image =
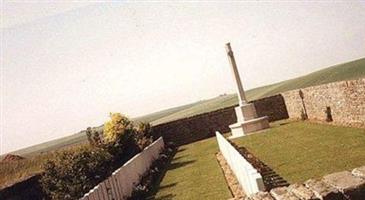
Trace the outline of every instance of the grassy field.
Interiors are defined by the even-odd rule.
[[[43,172],[43,165],[47,160],[54,159],[58,154],[66,151],[73,152],[79,151],[79,149],[88,145],[87,143],[82,143],[82,144],[64,147],[61,148],[56,151],[50,151],[45,153],[32,155],[20,160],[0,162],[0,189],[13,184],[19,181],[32,176],[33,175]]]
[[[207,139],[180,147],[178,151],[170,165],[166,174],[159,186],[159,189],[155,199],[159,200],[176,199],[176,200],[183,199],[187,199],[191,200],[196,199],[207,199],[212,200],[216,199],[219,200],[231,198],[231,194],[226,184],[225,179],[216,159],[215,154],[218,150],[217,143],[215,138]]]
[[[48,159],[55,155],[51,153],[47,153],[49,154],[33,156],[32,158],[22,160],[6,162],[0,162],[0,189],[4,188],[5,187],[14,183],[14,180],[22,180],[38,173],[42,172],[42,163],[43,163]]]
[[[365,165],[365,129],[348,128],[307,122],[285,122],[280,122],[274,123],[272,128],[261,132],[261,133],[251,135],[233,140],[237,145],[246,147],[246,148],[290,183],[301,182],[313,177],[319,177],[334,172],[345,170],[349,170],[353,168]]]
[[[237,104],[238,104],[237,96],[235,95],[229,94],[231,95],[224,95],[208,100],[202,102],[198,104],[192,106],[186,109],[181,110],[166,116],[160,118],[151,122],[151,124],[155,125],[187,117],[207,112],[209,112],[223,108]]]
[[[13,152],[11,152],[11,154],[20,155],[23,157],[30,158],[41,154],[45,154],[52,151],[56,151],[75,146],[78,146],[84,143],[87,143],[87,139],[86,132],[82,131],[76,134],[58,139],[53,140],[36,145],[29,147]]]
[[[253,89],[246,92],[246,95],[249,100],[252,100],[290,90],[322,84],[337,81],[355,79],[362,77],[365,77],[365,58],[326,68],[322,70],[314,72],[310,74],[293,79]],[[212,99],[204,100],[189,104],[164,110],[136,118],[133,120],[140,121],[149,122],[155,125],[196,115],[216,110],[237,104],[238,102],[237,98],[235,94],[229,94],[227,95],[222,95]],[[84,131],[59,139],[47,142],[24,149],[17,151],[11,153],[24,156],[34,155],[43,152],[55,150],[65,146],[76,144],[86,141],[86,136]]]

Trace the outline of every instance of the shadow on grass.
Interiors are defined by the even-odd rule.
[[[178,168],[183,167],[185,166],[193,163],[197,161],[194,160],[190,160],[188,161],[178,162],[174,162],[169,165],[168,170],[173,170]]]
[[[275,128],[275,129],[283,126],[289,125],[291,122],[284,121],[284,122],[279,121],[277,122],[270,123],[270,128],[268,129],[263,129],[266,131],[270,129]]]
[[[287,122],[282,122],[284,123],[279,123],[279,126],[283,126],[291,123]]]
[[[164,168],[156,182],[155,181],[153,189],[150,192],[149,197],[146,199],[164,200],[168,200],[172,199],[177,195],[173,194],[169,194],[156,198],[155,197],[155,196],[159,190],[167,189],[168,188],[174,187],[179,183],[174,183],[166,185],[160,185],[167,171],[170,170],[176,169],[190,164],[196,161],[194,160],[187,161],[181,162],[177,162],[175,161],[182,158],[186,156],[180,156],[175,158],[176,153],[179,152],[186,150],[185,148],[180,149],[180,148],[173,152],[171,157],[168,162],[168,163]]]
[[[182,155],[184,156],[179,156],[174,158],[173,161],[175,161],[185,157],[187,157],[187,155]]]
[[[280,125],[278,126],[284,126],[290,124],[292,122],[283,122],[278,124]]]
[[[269,190],[274,189],[272,188],[287,186],[289,185],[289,183],[275,171],[251,153],[244,147],[238,147],[238,146],[234,144],[234,146],[247,161],[262,175],[263,181],[266,189]]]
[[[175,183],[173,183],[166,185],[160,186],[159,189],[160,190],[168,188],[173,187],[177,185],[176,181]]]
[[[186,148],[180,148],[176,151],[178,152],[182,152],[186,150]]]

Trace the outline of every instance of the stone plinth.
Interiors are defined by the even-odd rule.
[[[243,136],[248,134],[252,132],[264,129],[269,128],[269,123],[268,118],[267,116],[258,118],[257,115],[254,104],[245,104],[239,106],[235,108],[236,115],[237,117],[237,123],[233,124],[229,126],[231,130],[232,136],[229,138],[235,138]]]
[[[254,119],[242,122],[238,122],[229,126],[231,130],[232,136],[230,137],[231,139],[244,136],[249,134],[249,133],[257,131],[271,127],[269,126],[268,117],[266,116],[264,117],[256,118]]]
[[[257,118],[257,115],[256,110],[254,104],[250,103],[249,104],[245,104],[235,107],[236,117],[237,115],[237,121],[240,122],[246,121]]]

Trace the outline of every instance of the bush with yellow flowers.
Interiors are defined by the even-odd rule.
[[[122,115],[119,113],[110,113],[110,117],[111,119],[104,124],[104,133],[103,131],[104,139],[108,142],[113,142],[122,137],[126,134],[132,133],[135,131],[132,123],[127,117]]]
[[[151,135],[151,127],[149,124],[141,123],[137,126],[125,116],[118,113],[110,113],[110,120],[104,124],[103,131],[95,128],[87,128],[86,133],[89,143],[87,147],[78,148],[59,154],[55,159],[51,160],[44,164],[44,168],[45,172],[42,176],[41,182],[46,198],[57,199],[77,199],[87,192],[98,183],[110,176],[111,172],[123,165],[127,161],[142,150],[152,142]]]
[[[115,163],[118,165],[124,162],[131,157],[142,150],[138,148],[137,141],[137,130],[134,126],[132,122],[125,116],[118,113],[110,113],[110,120],[104,124],[103,135],[103,140],[105,144],[104,147],[113,155]]]

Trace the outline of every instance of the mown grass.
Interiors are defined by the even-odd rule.
[[[353,168],[365,165],[365,129],[360,129],[319,124],[308,122],[291,122],[286,121],[282,122],[274,123],[272,128],[261,132],[233,140],[237,145],[245,147],[252,153],[269,166],[285,179],[291,183],[304,181],[310,178],[322,176],[331,173],[344,170],[349,170]]]
[[[206,199],[213,200],[215,199],[219,200],[231,198],[231,194],[226,183],[223,173],[220,168],[216,159],[215,154],[218,150],[217,143],[215,138],[208,139],[186,145],[180,147],[169,166],[167,171],[159,186],[155,199],[161,200],[170,199],[187,199],[191,200],[196,199]]]

